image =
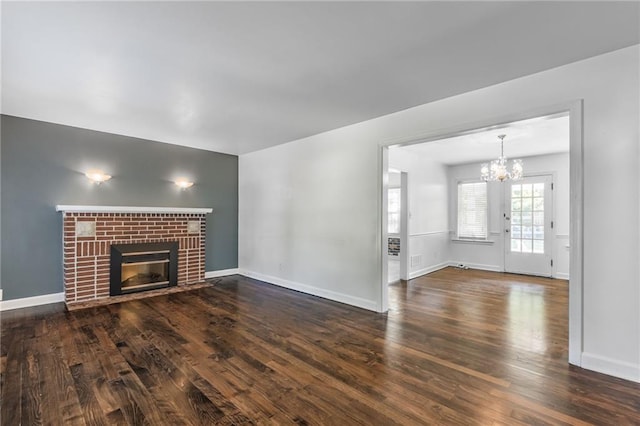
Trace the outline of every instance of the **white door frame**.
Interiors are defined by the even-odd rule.
[[[388,148],[392,146],[404,146],[433,141],[449,137],[456,136],[493,126],[568,111],[570,118],[570,249],[569,312],[569,323],[568,362],[579,367],[582,363],[583,341],[583,226],[584,207],[583,192],[583,100],[580,99],[559,104],[516,113],[474,123],[461,124],[452,128],[424,134],[384,141],[379,144],[378,192],[379,196],[379,240],[378,249],[381,274],[379,281],[379,297],[378,311],[384,312],[388,311],[387,230]]]

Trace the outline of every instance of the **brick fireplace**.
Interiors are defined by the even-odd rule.
[[[63,212],[63,272],[65,299],[67,305],[110,297],[110,270],[111,246],[142,245],[148,243],[177,243],[177,286],[203,281],[205,272],[205,245],[206,215],[211,209],[194,208],[91,206],[56,206],[56,210]]]

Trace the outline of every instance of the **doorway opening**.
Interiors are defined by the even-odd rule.
[[[516,115],[484,125],[398,141],[382,147],[383,177],[387,177],[390,169],[406,171],[408,179],[408,203],[411,207],[408,213],[406,253],[407,257],[407,278],[411,279],[447,267],[456,267],[535,275],[569,280],[569,362],[579,366],[582,347],[582,120],[581,101],[530,114]],[[523,159],[524,177],[518,181],[482,182],[480,164],[497,158],[500,153],[496,140],[497,133],[508,133],[511,143],[505,145],[505,155],[511,159]],[[469,237],[460,233],[459,216],[473,213],[459,196],[459,186],[473,182],[486,185],[485,217],[478,216],[479,234]],[[386,311],[389,307],[386,291],[387,279],[382,279],[381,310]],[[383,251],[383,273],[388,265],[388,253]],[[387,224],[388,212],[386,204],[383,208],[383,223]],[[387,242],[388,235],[383,228],[383,241]],[[383,185],[385,193],[390,187]]]

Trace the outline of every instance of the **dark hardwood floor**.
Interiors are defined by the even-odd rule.
[[[61,304],[2,313],[1,367],[2,391],[1,421],[3,425],[66,424],[267,424],[380,425],[403,424],[489,425],[550,424],[640,424],[640,385],[567,365],[567,282],[505,274],[449,268],[390,288],[390,313],[377,314],[236,276],[218,279],[212,287],[69,312]]]

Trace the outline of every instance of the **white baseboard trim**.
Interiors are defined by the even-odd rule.
[[[238,268],[233,268],[231,269],[219,270],[213,271],[209,271],[205,272],[205,279],[210,278],[222,277],[224,276],[235,275],[239,273],[239,272]]]
[[[461,261],[453,262],[455,261],[450,261],[447,266],[457,267],[462,264],[470,269],[474,269],[490,271],[497,272],[504,272],[503,266],[497,265],[492,265],[472,263],[468,263]],[[567,280],[570,278],[568,273],[556,273],[553,278]]]
[[[4,300],[0,302],[0,311],[4,311],[22,308],[42,305],[61,302],[64,302],[65,298],[64,295],[64,291],[59,293],[55,293],[23,298],[11,300]]]
[[[452,261],[448,263],[448,266],[458,267],[458,265],[462,264],[470,269],[474,269],[490,271],[497,272],[504,272],[503,267],[498,265],[491,265],[472,263],[468,263],[460,261]]]
[[[438,264],[429,266],[425,268],[411,272],[409,274],[409,279],[412,279],[428,274],[444,268],[449,266],[449,262],[445,262]]]
[[[610,358],[594,354],[583,352],[582,354],[581,367],[590,370],[620,378],[636,382],[640,382],[640,364],[635,363],[631,363]]]
[[[244,276],[262,281],[282,287],[308,294],[343,303],[372,311],[378,312],[378,304],[377,302],[337,292],[316,287],[271,276],[242,269],[239,269],[239,274]]]

